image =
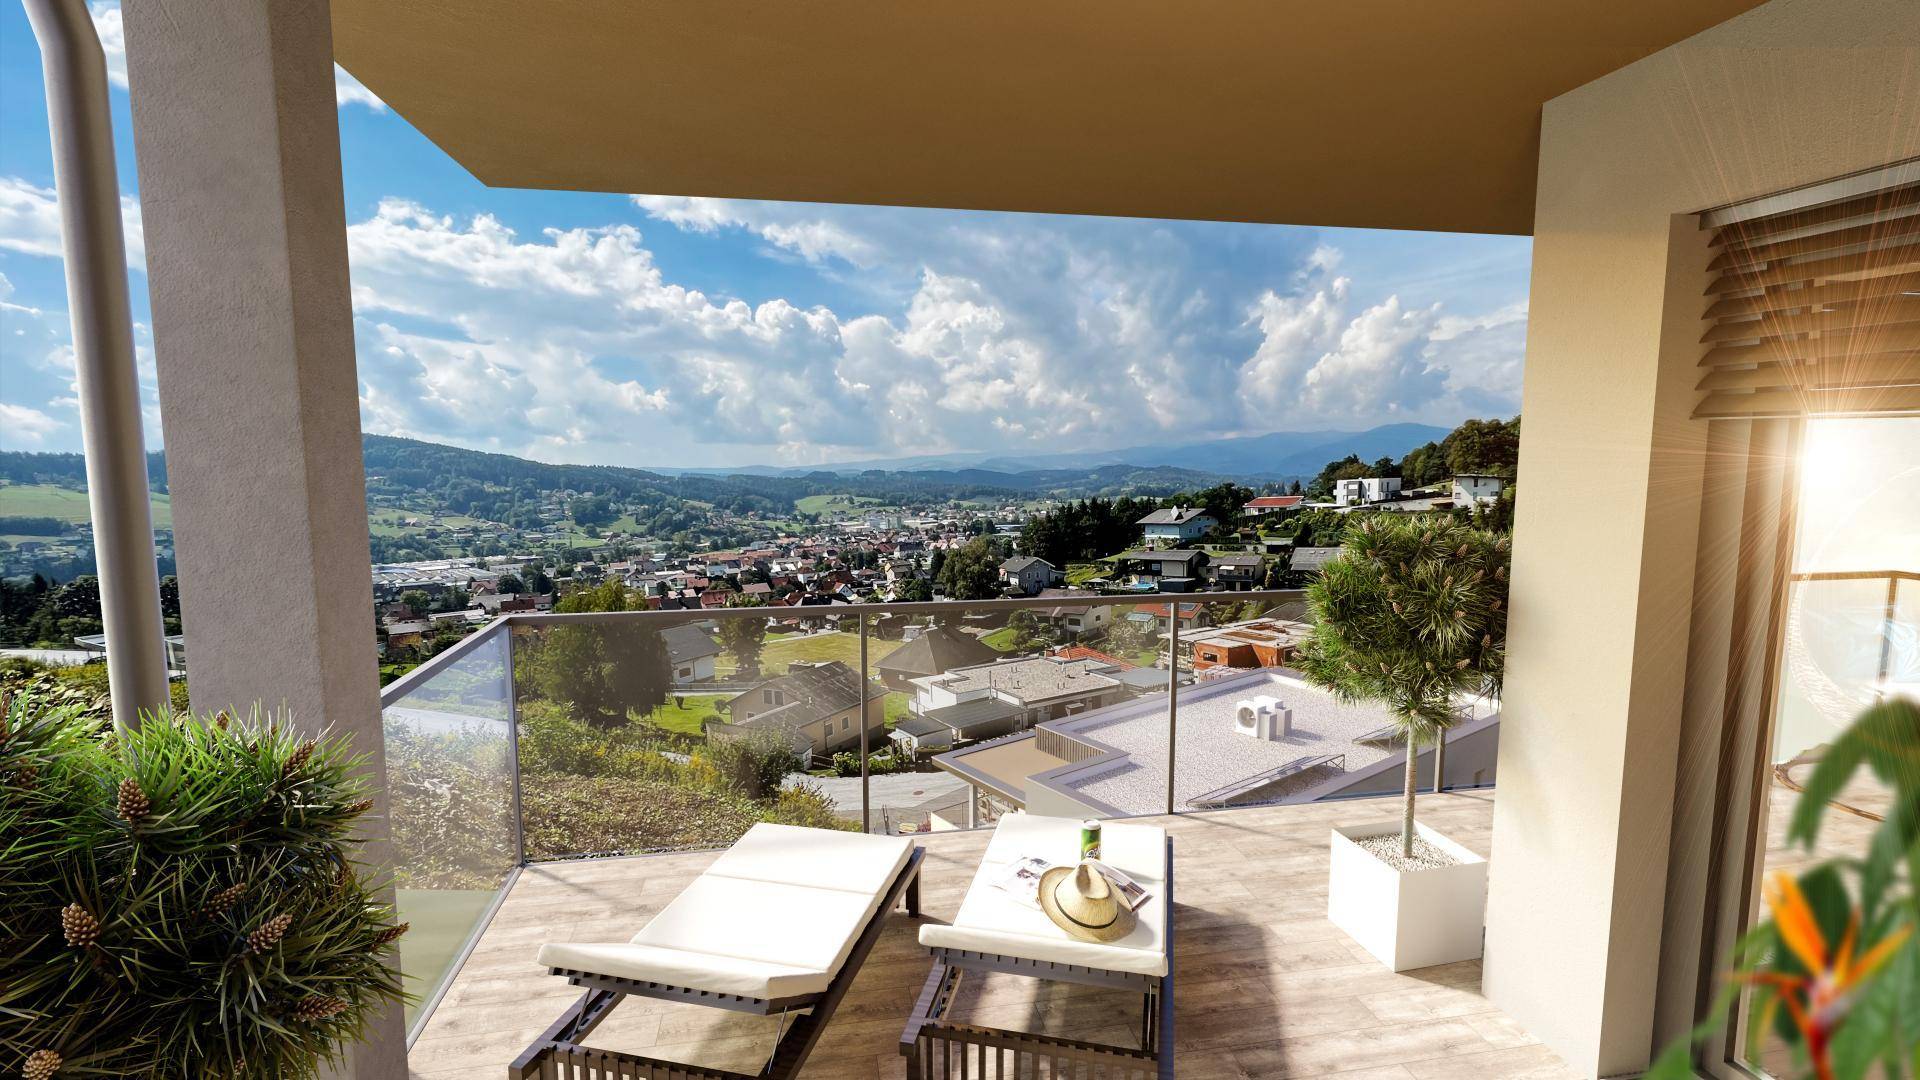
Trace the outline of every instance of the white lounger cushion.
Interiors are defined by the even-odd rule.
[[[911,855],[912,843],[907,839],[875,836],[770,823],[757,823],[716,860],[705,874],[878,895],[890,886]]]
[[[538,952],[541,965],[752,998],[779,998],[825,991],[913,851],[911,840],[761,823],[756,825],[632,938],[631,944],[548,943]]]
[[[1168,969],[1164,937],[1167,903],[1165,884],[1165,830],[1150,826],[1108,822],[1102,829],[1103,860],[1134,879],[1153,893],[1138,911],[1138,926],[1126,937],[1115,943],[1084,942],[1067,936],[1041,910],[1024,905],[993,884],[1000,868],[1019,857],[1033,855],[1058,865],[1074,865],[1079,856],[1079,820],[1019,814],[1002,816],[979,869],[951,925],[923,924],[919,939],[924,946],[983,952],[1153,976],[1165,975]]]
[[[819,972],[735,958],[639,944],[593,944],[549,943],[541,947],[538,960],[542,965],[661,984],[764,999],[815,993],[824,989],[828,978]]]

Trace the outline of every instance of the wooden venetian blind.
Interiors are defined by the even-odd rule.
[[[1920,183],[1909,183],[1818,205],[1729,221],[1716,227],[1712,260],[1697,418],[1781,417],[1814,414],[1888,414],[1920,412]]]

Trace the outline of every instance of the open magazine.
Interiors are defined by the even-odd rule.
[[[1041,876],[1056,864],[1032,855],[1013,860],[1004,867],[992,882],[994,886],[1006,892],[1016,901],[1034,909],[1040,908],[1037,897]],[[1129,909],[1136,910],[1150,897],[1150,893],[1134,880],[1110,865],[1098,860],[1088,860],[1119,893]]]

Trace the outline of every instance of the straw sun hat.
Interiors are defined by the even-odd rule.
[[[1072,937],[1090,942],[1111,942],[1126,937],[1136,926],[1136,914],[1123,902],[1117,890],[1087,861],[1078,865],[1049,868],[1041,877],[1038,889],[1038,899],[1042,909],[1052,921]]]

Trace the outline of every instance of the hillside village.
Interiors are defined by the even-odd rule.
[[[370,485],[370,528],[375,552],[432,553],[438,558],[375,559],[371,582],[383,683],[397,679],[505,614],[651,610],[684,616],[657,624],[515,630],[514,680],[521,722],[538,745],[687,757],[742,746],[799,780],[827,813],[857,815],[863,734],[874,828],[914,830],[976,823],[1027,803],[1024,778],[1090,755],[1109,761],[1120,749],[1072,734],[1084,724],[1146,708],[1178,684],[1190,695],[1279,671],[1310,631],[1302,605],[1238,601],[1235,593],[1303,587],[1334,554],[1354,515],[1445,511],[1505,531],[1513,511],[1510,423],[1478,422],[1396,459],[1332,461],[1315,477],[1250,485],[1227,479],[1181,489],[1079,495],[924,487],[924,500],[844,492],[795,495],[791,504],[733,493],[695,508],[686,494],[717,495],[712,478],[697,478],[674,494],[621,484],[540,489],[536,498],[456,477],[422,507],[421,479],[394,467]],[[59,584],[13,577],[6,582],[5,641],[16,662],[71,664],[58,677],[85,682],[105,650],[89,617],[91,577]],[[1346,768],[1380,756],[1360,745],[1248,790],[1262,798],[1364,779]],[[1097,794],[1055,785],[1032,795],[1062,812],[1110,812]],[[441,707],[408,697],[390,712],[404,725]],[[953,612],[874,610],[874,603],[957,602]],[[180,692],[191,668],[186,638],[170,641]],[[477,512],[508,505],[511,522],[451,512],[458,505]],[[1023,598],[1019,609],[967,609],[965,602]],[[646,499],[679,500],[652,513],[673,531],[656,536]],[[519,469],[477,454],[504,485]],[[166,590],[170,632],[180,630],[177,589]],[[1357,725],[1348,712],[1324,704],[1314,715]],[[902,483],[869,477],[863,491]],[[597,474],[568,467],[564,475],[583,481]],[[1009,782],[1009,759],[1028,771]]]

